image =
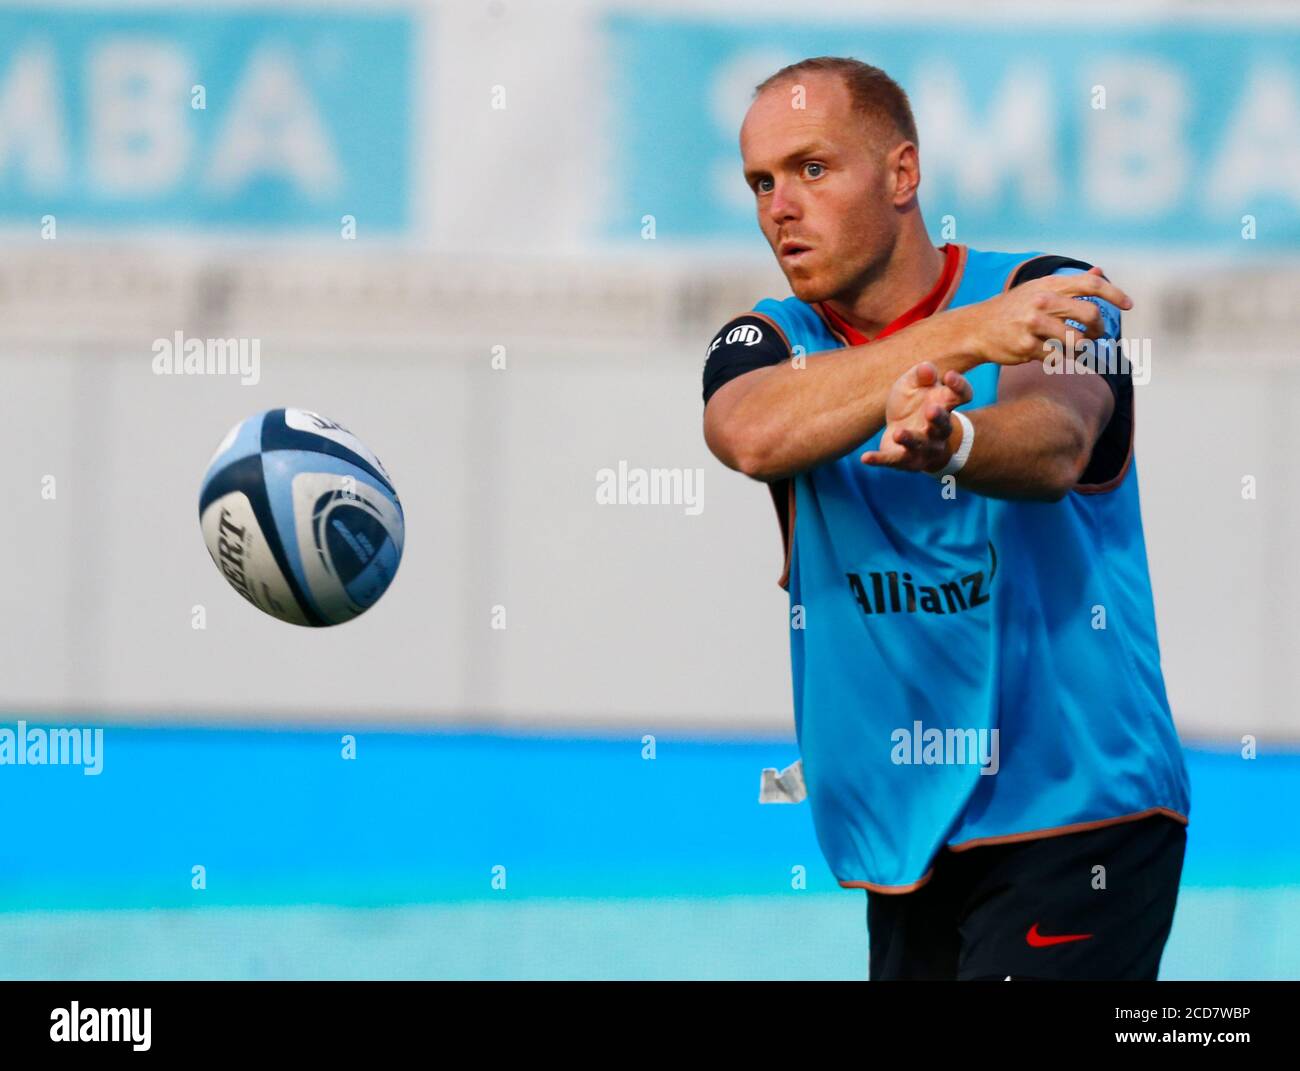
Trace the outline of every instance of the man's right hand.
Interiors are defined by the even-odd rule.
[[[1123,310],[1132,308],[1132,302],[1124,292],[1101,276],[1101,269],[1094,267],[1085,273],[1049,276],[1027,282],[993,298],[953,311],[969,318],[970,350],[976,359],[1011,366],[1042,360],[1053,351],[1052,340],[1057,340],[1065,354],[1073,356],[1075,343],[1085,336],[1094,339],[1103,333],[1101,309],[1094,302],[1080,298],[1099,298]],[[1066,322],[1067,318],[1085,326],[1084,335]]]

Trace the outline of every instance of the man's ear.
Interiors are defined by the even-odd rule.
[[[895,207],[902,208],[910,206],[916,199],[921,177],[919,158],[919,152],[916,145],[909,141],[903,141],[893,148],[887,157],[887,167],[893,181],[893,202]]]

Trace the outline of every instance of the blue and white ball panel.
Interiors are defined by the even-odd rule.
[[[248,495],[241,491],[231,491],[210,503],[201,516],[201,525],[205,542],[215,564],[236,591],[266,613],[290,623],[306,626],[312,624],[304,614],[284,577],[263,533]]]
[[[292,479],[293,512],[297,522],[297,557],[303,570],[300,579],[323,618],[335,624],[363,613],[386,591],[394,576],[401,557],[404,529],[400,507],[392,495],[355,470],[358,476],[318,471],[299,472]]]
[[[311,411],[290,408],[282,411],[283,428],[291,431],[306,432],[325,439],[346,451],[336,455],[346,457],[349,452],[355,460],[359,459],[362,468],[370,467],[392,488],[392,481],[377,457],[347,429]],[[274,440],[277,429],[272,422],[267,429],[272,433],[267,439]],[[264,449],[275,449],[280,443],[269,441],[265,444]],[[317,449],[327,453],[336,453],[318,445]]]
[[[217,469],[237,460],[261,452],[261,430],[266,413],[260,413],[243,421],[231,428],[217,448],[209,463],[204,481],[205,487],[212,475]]]
[[[261,454],[267,500],[292,578],[316,615],[329,625],[348,620],[369,608],[391,581],[402,550],[404,531],[402,512],[395,495],[373,475],[344,459],[311,451],[275,450]],[[358,597],[353,598],[353,582],[368,564],[384,576],[381,588],[356,589]],[[332,506],[335,501],[354,503],[357,512],[336,513]],[[318,523],[319,514],[327,514],[328,525],[322,528]],[[353,544],[363,557],[353,563]],[[368,530],[376,522],[382,527],[377,534]],[[352,544],[340,534],[342,530],[352,537]],[[335,550],[341,555],[337,563],[333,558]]]

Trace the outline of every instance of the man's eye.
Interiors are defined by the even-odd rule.
[[[772,180],[769,178],[761,178],[756,181],[754,188],[755,188],[756,192],[763,193],[771,192],[771,186]]]
[[[810,162],[805,165],[804,170],[808,177],[813,178],[819,178],[825,171],[824,165],[814,162]]]

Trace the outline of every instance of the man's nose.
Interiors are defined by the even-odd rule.
[[[778,224],[799,218],[802,210],[796,193],[785,183],[778,183],[773,191],[769,204],[769,213],[772,220]]]

